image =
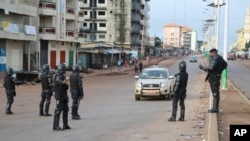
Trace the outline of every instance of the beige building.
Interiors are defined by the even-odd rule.
[[[250,6],[247,7],[247,13],[246,11],[244,26],[243,28],[238,30],[237,33],[237,40],[236,45],[235,47],[240,50],[246,49],[245,48],[245,44],[250,41]]]
[[[44,64],[49,64],[54,69],[58,64],[63,63],[70,67],[76,63],[76,48],[81,45],[79,44],[84,42],[84,34],[79,31],[81,22],[82,24],[84,20],[84,13],[79,8],[79,4],[78,0],[39,0],[41,1],[33,0],[2,0],[0,7],[0,49],[2,53],[0,55],[0,71],[3,71],[8,66],[12,67],[16,70],[37,70]]]
[[[32,22],[37,15],[37,2],[33,0],[1,0],[0,9],[0,72],[4,72],[7,67],[11,67],[18,71],[20,70],[29,69],[33,66],[35,68],[39,63],[39,58],[34,56],[31,65],[31,57],[29,53],[34,53],[33,56],[38,52],[34,51],[38,48],[36,48],[37,33],[36,22]]]
[[[79,32],[80,28],[80,24],[84,22],[84,15],[83,11],[80,11],[79,4],[79,0],[40,0],[38,6],[38,23],[39,27],[38,32],[38,46],[40,47],[41,61],[41,65],[45,64],[49,64],[52,68],[56,68],[57,64],[64,63],[70,67],[76,64],[76,49],[79,44],[84,42],[84,34],[81,32]]]
[[[182,39],[181,35],[182,31],[181,30],[181,26],[172,23],[170,24],[165,25],[163,31],[164,29],[163,34],[163,48],[173,47],[176,48],[180,48],[182,43],[181,44]]]

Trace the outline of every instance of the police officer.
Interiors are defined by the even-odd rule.
[[[219,91],[221,75],[222,71],[227,67],[227,64],[223,58],[219,55],[218,54],[217,49],[211,49],[210,52],[210,65],[208,66],[204,66],[200,65],[199,68],[203,70],[208,72],[208,74],[206,78],[206,82],[208,80],[210,84],[211,89],[213,96],[213,105],[212,109],[208,110],[209,113],[217,113],[219,110],[220,93]]]
[[[65,65],[64,64],[60,64],[58,67],[58,71],[55,76],[54,79],[54,87],[56,103],[56,106],[54,118],[53,130],[57,131],[71,129],[69,125],[68,124],[68,115],[69,107],[68,105],[69,99],[67,94],[68,86],[65,75],[66,69]],[[62,115],[63,123],[63,129],[59,127],[60,115],[62,111],[63,113],[63,117]]]
[[[6,74],[4,78],[4,85],[7,97],[7,103],[6,110],[6,114],[13,114],[12,110],[11,112],[11,107],[14,101],[14,96],[16,96],[15,85],[20,85],[26,83],[22,81],[15,81],[17,80],[13,77],[14,71],[12,68],[8,68],[6,71]]]
[[[51,97],[53,94],[52,90],[53,88],[53,77],[50,72],[50,68],[48,64],[44,64],[42,68],[43,70],[42,75],[41,73],[40,77],[42,88],[41,98],[40,107],[40,116],[51,116],[53,115],[49,114],[49,109]],[[45,108],[45,115],[43,110],[45,101],[46,101]]]
[[[80,99],[83,99],[84,94],[83,91],[82,82],[82,78],[79,74],[80,68],[79,70],[79,66],[73,66],[73,69],[72,67],[73,72],[70,76],[70,89],[73,102],[72,103],[72,119],[74,120],[78,120],[80,119],[80,115],[78,114],[78,110],[80,102]]]
[[[172,113],[172,117],[169,118],[168,121],[176,121],[176,114],[178,106],[178,101],[180,101],[180,106],[181,108],[179,121],[184,121],[185,115],[185,106],[184,101],[186,97],[186,90],[188,79],[188,73],[186,71],[186,63],[185,61],[181,61],[179,64],[179,70],[180,72],[175,75],[176,79],[175,85],[174,88],[173,105]]]

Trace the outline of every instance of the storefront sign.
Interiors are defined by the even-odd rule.
[[[19,26],[16,24],[9,23],[4,21],[3,23],[2,21],[2,26],[4,31],[12,33],[14,33],[18,34],[19,32]]]

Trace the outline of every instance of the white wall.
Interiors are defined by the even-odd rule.
[[[192,31],[191,36],[191,49],[192,51],[196,51],[197,49],[197,32],[196,31]]]
[[[23,41],[13,40],[6,40],[6,67],[12,67],[15,71],[19,71],[23,69]]]

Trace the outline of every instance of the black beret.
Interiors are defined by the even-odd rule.
[[[214,48],[210,50],[210,53],[215,52],[217,52],[217,49]]]

